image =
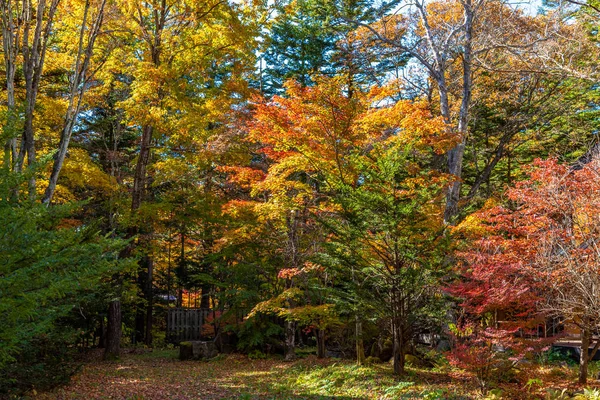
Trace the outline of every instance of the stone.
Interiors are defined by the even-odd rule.
[[[219,353],[217,349],[216,344],[212,341],[189,341],[185,342],[180,342],[180,353],[179,358],[182,360],[205,360],[210,359],[216,357]]]
[[[180,346],[179,359],[182,360],[189,360],[193,359],[193,350],[192,343],[190,342],[181,342],[179,346]]]
[[[194,357],[200,359],[210,359],[215,357],[218,355],[218,351],[216,345],[213,341],[199,341],[197,342],[192,342],[193,348]]]
[[[443,352],[451,350],[451,344],[449,340],[445,339],[440,339],[437,344],[436,349],[438,352]]]
[[[386,362],[390,360],[392,358],[393,352],[393,345],[392,340],[388,339],[384,343],[379,353],[379,357],[382,362]]]
[[[405,357],[405,362],[415,367],[419,367],[422,366],[422,363],[420,359],[415,356],[410,354],[406,354]]]

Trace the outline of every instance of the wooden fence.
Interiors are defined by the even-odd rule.
[[[207,317],[213,312],[209,309],[193,308],[194,309],[183,308],[175,308],[173,309],[169,309],[167,315],[167,341],[173,343],[178,343],[189,340],[200,340],[201,338],[202,327],[206,322]]]

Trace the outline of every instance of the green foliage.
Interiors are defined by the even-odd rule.
[[[394,397],[404,391],[408,388],[414,386],[414,382],[399,382],[398,384],[389,387],[384,391],[386,395]]]
[[[379,4],[379,9],[370,1],[358,0],[325,1],[307,0],[279,3],[276,8],[279,15],[270,28],[263,57],[265,68],[261,77],[261,86],[264,94],[284,94],[284,82],[292,79],[304,86],[315,85],[315,77],[322,75],[331,76],[345,76],[348,84],[354,86],[347,89],[365,88],[384,78],[386,73],[405,65],[409,58],[394,51],[387,53],[385,46],[371,46],[369,41],[354,32],[356,25],[336,16],[342,15],[347,18],[366,23],[375,21],[381,13],[393,8],[398,1],[391,1]]]
[[[547,364],[553,365],[557,365],[562,363],[566,363],[568,365],[576,365],[576,361],[564,351],[554,348],[550,348],[549,350],[542,352],[537,356],[538,362],[544,365]]]
[[[52,331],[31,337],[19,344],[17,353],[13,353],[12,361],[4,364],[0,371],[0,396],[8,394],[19,394],[29,390],[33,387],[37,390],[44,390],[49,389],[59,384],[67,383],[72,374],[78,370],[79,366],[74,360],[77,350],[71,345],[74,341],[74,332],[70,331],[64,332],[63,327],[56,327]]]
[[[265,359],[267,358],[267,355],[259,350],[254,350],[248,353],[248,358],[252,360]]]
[[[36,377],[48,372],[43,370],[51,367],[56,373],[56,379],[63,379],[69,368],[68,364],[61,366],[70,353],[66,349],[75,342],[73,325],[63,324],[63,320],[80,307],[90,295],[90,291],[96,291],[95,296],[110,298],[119,295],[117,287],[102,293],[102,282],[108,282],[114,274],[124,271],[132,263],[118,259],[119,252],[125,245],[124,241],[101,235],[93,225],[84,225],[71,218],[76,209],[71,206],[47,207],[36,204],[25,204],[19,205],[3,202],[0,206],[0,257],[3,261],[0,267],[0,293],[2,297],[0,304],[0,315],[4,316],[0,329],[0,371],[9,371],[2,375],[20,388],[36,383]],[[23,372],[31,368],[31,373],[17,378],[10,378],[23,363]],[[12,386],[4,383],[1,390],[8,390]]]
[[[544,383],[543,382],[540,378],[529,378],[525,385],[527,388],[529,392],[531,390],[535,387],[540,386]]]
[[[249,351],[266,348],[265,346],[274,344],[277,340],[277,337],[283,332],[283,328],[281,326],[265,316],[259,316],[248,319],[238,326],[234,328],[239,340],[237,345],[238,349],[245,351]]]

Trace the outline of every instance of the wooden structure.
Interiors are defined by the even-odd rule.
[[[206,323],[208,315],[212,315],[212,309],[196,308],[173,308],[167,310],[167,330],[166,335],[167,342],[178,344],[183,341],[194,341],[202,339],[202,326]]]

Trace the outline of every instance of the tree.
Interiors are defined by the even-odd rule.
[[[263,179],[253,184],[254,194],[264,196],[265,201],[257,205],[263,219],[271,220],[276,227],[284,247],[279,250],[284,256],[278,275],[285,286],[271,300],[258,306],[265,310],[270,303],[279,304],[285,300],[285,307],[278,313],[286,319],[286,358],[293,358],[295,323],[307,319],[297,317],[313,306],[331,315],[326,299],[321,299],[315,304],[301,295],[307,293],[307,285],[303,278],[311,275],[303,273],[307,265],[321,250],[319,243],[325,240],[323,231],[315,219],[315,214],[323,213],[328,187],[322,185],[323,172],[338,174],[342,180],[350,173],[343,157],[356,140],[360,140],[362,133],[354,129],[352,125],[361,106],[342,92],[339,79],[320,79],[315,87],[307,87],[295,82],[286,83],[287,97],[274,96],[271,101],[261,101],[257,106],[249,139],[261,146],[260,152],[266,156],[268,170]]]
[[[600,205],[598,201],[598,162],[595,157],[591,162],[573,167],[559,164],[555,158],[545,161],[537,160],[530,170],[528,179],[519,183],[507,192],[508,206],[498,206],[480,211],[462,227],[472,229],[478,239],[473,251],[465,253],[471,261],[463,273],[462,282],[455,285],[455,292],[465,299],[465,305],[476,314],[503,311],[513,325],[523,329],[537,327],[540,315],[564,319],[565,323],[576,325],[581,330],[580,383],[586,383],[588,361],[600,346],[597,340],[590,353],[589,348],[594,342],[593,336],[600,328],[599,303],[596,293],[598,256],[597,235],[599,226],[598,215]]]
[[[375,46],[368,38],[355,33],[353,24],[330,18],[333,5],[312,0],[302,0],[276,6],[278,15],[266,33],[265,43],[266,47],[261,58],[265,65],[260,71],[260,91],[268,95],[285,94],[284,85],[286,81],[293,80],[305,86],[314,85],[319,76],[344,76],[349,94],[358,89],[364,89],[375,83],[386,80],[385,74],[404,65],[408,58],[390,52],[382,51],[379,46]],[[375,21],[380,10],[368,1],[336,1],[334,6],[342,9],[358,21],[369,23]],[[390,2],[383,6],[386,10],[392,9],[396,2]]]
[[[313,214],[337,214],[345,227],[334,230],[335,240],[343,244],[345,250],[355,256],[361,255],[360,265],[366,265],[369,273],[377,277],[380,297],[384,300],[394,339],[394,371],[403,375],[407,343],[412,337],[411,327],[417,315],[429,307],[440,275],[439,256],[445,236],[440,211],[440,196],[447,182],[447,176],[433,173],[422,165],[428,151],[441,151],[454,142],[444,132],[443,120],[433,118],[425,109],[426,104],[404,101],[385,106],[390,91],[374,88],[370,94],[356,94],[351,97],[344,93],[342,79],[323,79],[313,88],[304,88],[298,84],[288,83],[288,98],[274,97],[271,102],[259,106],[251,137],[266,144],[264,151],[274,162],[260,187],[269,188],[278,207],[304,205],[311,198]]]
[[[542,28],[550,24],[552,18],[535,20],[524,17],[519,10],[515,10],[503,1],[472,0],[445,2],[425,2],[419,0],[404,2],[405,13],[399,13],[394,9],[380,18],[376,23],[369,24],[358,21],[338,10],[336,15],[341,19],[370,32],[378,42],[411,56],[422,67],[421,71],[414,74],[418,79],[408,79],[408,84],[419,88],[420,95],[427,95],[438,103],[437,110],[447,124],[447,128],[462,139],[445,153],[446,171],[457,179],[448,189],[445,216],[446,222],[454,221],[459,214],[465,149],[467,144],[473,93],[475,86],[475,71],[480,67],[485,67],[485,60],[492,54],[502,54],[516,48],[520,54],[526,54],[530,48],[545,38],[549,31]],[[439,165],[441,161],[438,156],[434,163]],[[428,87],[433,82],[433,88]]]
[[[173,164],[182,164],[191,168],[198,159],[205,161],[205,145],[209,137],[217,132],[220,120],[233,104],[241,100],[245,86],[239,82],[251,57],[246,49],[252,41],[253,29],[243,14],[249,12],[243,4],[236,5],[220,1],[188,2],[159,1],[147,2],[129,1],[118,4],[125,32],[123,41],[129,45],[126,52],[114,52],[110,65],[111,72],[131,77],[130,97],[118,104],[124,109],[128,121],[136,126],[140,136],[131,189],[131,200],[128,215],[127,238],[137,238],[122,255],[127,256],[137,250],[140,254],[140,269],[137,277],[144,300],[140,305],[136,324],[137,340],[144,340],[149,346],[152,342],[153,286],[155,267],[153,250],[154,226],[150,221],[153,213],[148,205],[159,198],[160,189],[154,186],[156,169],[149,168],[155,162],[171,159]],[[248,42],[239,39],[247,38]]]
[[[123,241],[99,234],[98,229],[92,224],[83,224],[76,218],[77,205],[47,208],[39,204],[32,204],[26,201],[20,204],[0,202],[0,256],[3,261],[0,267],[0,290],[3,294],[0,309],[4,319],[0,331],[0,349],[1,393],[16,385],[19,389],[28,389],[27,385],[36,384],[35,379],[41,379],[40,386],[45,381],[33,371],[29,377],[23,376],[20,382],[9,382],[19,369],[18,353],[36,345],[36,340],[46,337],[51,341],[61,319],[80,306],[87,292],[94,290],[99,297],[115,295],[101,291],[102,284],[110,279],[113,274],[123,273],[131,267],[131,261],[118,258],[119,251],[127,244]],[[67,337],[67,346],[73,343],[73,329],[63,326],[60,337]]]
[[[416,149],[407,143],[396,144],[393,137],[378,145],[365,157],[357,161],[360,173],[359,183],[355,186],[341,186],[337,200],[343,208],[341,219],[348,224],[335,230],[337,242],[346,244],[345,250],[355,257],[362,257],[358,264],[364,266],[362,273],[374,280],[371,284],[383,301],[385,312],[390,321],[393,343],[394,372],[400,375],[405,373],[405,357],[408,345],[418,332],[418,323],[435,317],[434,309],[443,310],[438,290],[439,281],[444,275],[443,260],[445,235],[441,213],[442,208],[441,195],[448,181],[444,176],[438,176],[420,167],[411,159]]]
[[[106,0],[100,0],[98,4],[91,4],[91,0],[87,0],[83,6],[83,13],[76,52],[73,72],[70,79],[68,98],[68,104],[57,152],[54,157],[54,161],[48,184],[41,202],[48,204],[51,202],[67,152],[69,144],[82,104],[84,94],[94,76],[98,66],[92,66],[96,41],[102,32],[106,4]],[[101,59],[99,63],[101,66],[104,60]]]

